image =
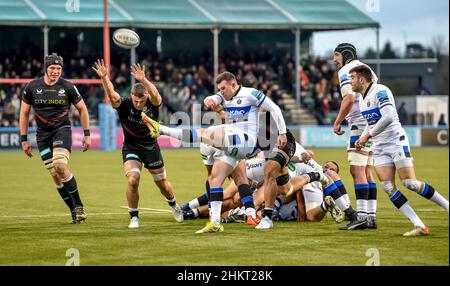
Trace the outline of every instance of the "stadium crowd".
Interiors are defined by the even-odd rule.
[[[177,58],[160,59],[157,53],[138,54],[139,61],[146,66],[150,77],[163,94],[164,102],[170,112],[181,111],[189,111],[192,104],[201,102],[207,96],[214,92],[214,84],[211,57],[208,53],[198,59],[195,64],[189,65],[182,55]],[[263,91],[267,95],[283,109],[285,109],[282,99],[282,93],[294,94],[295,74],[295,68],[294,59],[289,55],[282,57],[275,57],[269,52],[264,52],[228,50],[221,55],[219,66],[219,73],[227,70],[235,74],[239,82],[248,87],[253,87]],[[332,120],[329,115],[338,111],[341,98],[338,91],[338,83],[336,67],[328,58],[315,58],[302,61],[301,72],[301,93],[303,105],[311,110],[316,117],[319,124],[332,124]],[[0,56],[0,78],[33,78],[43,75],[42,55],[29,49],[20,49],[14,54],[9,53]],[[0,84],[0,126],[18,126],[19,111],[21,96],[24,84]],[[64,78],[92,79],[96,78],[91,66],[97,57],[66,56],[62,54],[64,58]],[[111,77],[116,88],[121,95],[126,96],[130,91],[129,59],[125,57],[112,57]],[[100,85],[77,84],[78,89],[84,98],[90,112],[91,117],[95,120],[98,116],[98,104],[103,100],[104,94]],[[78,112],[73,108],[72,113],[72,122],[76,125],[80,123]],[[36,124],[32,119],[31,124]]]

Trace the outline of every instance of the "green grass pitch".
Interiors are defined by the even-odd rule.
[[[275,222],[275,229],[260,232],[245,224],[225,224],[225,232],[197,236],[194,232],[204,226],[205,220],[191,220],[180,223],[175,222],[170,213],[150,210],[141,210],[141,228],[132,230],[127,228],[129,217],[126,209],[119,207],[126,205],[126,180],[124,176],[120,152],[73,151],[69,165],[77,180],[80,192],[89,216],[87,222],[77,225],[68,224],[70,217],[37,153],[30,159],[18,151],[0,152],[0,265],[64,265],[69,257],[65,253],[70,247],[79,250],[80,265],[309,265],[365,265],[373,248],[379,253],[380,265],[449,265],[449,225],[448,214],[435,204],[405,189],[401,189],[424,222],[430,227],[430,235],[426,237],[404,238],[400,234],[412,228],[412,224],[392,205],[387,196],[378,185],[378,230],[353,231],[349,232],[340,231],[329,215],[320,223]],[[178,203],[184,203],[204,192],[205,170],[201,162],[198,150],[163,150],[168,177],[173,184]],[[448,148],[414,148],[413,152],[417,176],[427,181],[448,199],[449,195],[449,172]],[[140,208],[170,210],[147,172],[143,172],[140,189]],[[329,159],[335,160],[341,164],[341,175],[354,205],[355,199],[351,178],[347,167],[345,150],[341,149],[315,149],[317,162]]]

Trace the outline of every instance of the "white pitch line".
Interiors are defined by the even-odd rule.
[[[0,219],[19,218],[40,218],[59,217],[68,217],[72,215],[68,214],[55,214],[53,215],[31,215],[11,216],[0,216]],[[124,215],[127,213],[121,212],[119,213],[88,213],[88,217],[91,216],[95,216],[114,215]],[[161,214],[164,212],[158,211],[147,211],[141,213],[148,214]]]
[[[143,208],[139,207],[139,210],[145,210],[159,212],[169,213],[173,212],[171,210],[161,209],[147,208]],[[128,209],[128,206],[120,206],[120,208],[123,208]]]

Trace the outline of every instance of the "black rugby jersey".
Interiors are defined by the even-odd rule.
[[[35,116],[38,129],[38,132],[42,131],[49,132],[53,131],[63,126],[70,126],[69,113],[71,103],[72,104],[76,104],[82,100],[82,98],[75,86],[70,82],[62,78],[59,79],[56,84],[50,86],[46,84],[43,77],[30,81],[25,87],[22,99],[23,101],[32,106],[35,112]]]
[[[121,103],[116,109],[117,110],[124,134],[124,145],[126,144],[141,148],[152,147],[156,143],[156,139],[153,139],[150,135],[150,131],[141,117],[141,111],[137,110],[134,106],[130,97],[122,98]],[[148,98],[146,104],[142,111],[154,120],[158,120],[159,114],[159,107],[152,104]]]

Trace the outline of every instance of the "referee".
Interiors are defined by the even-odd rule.
[[[45,75],[30,82],[26,85],[23,95],[20,111],[20,134],[22,149],[28,157],[32,157],[32,148],[27,136],[28,130],[30,109],[33,107],[37,124],[37,143],[41,158],[46,168],[50,173],[61,197],[69,208],[71,212],[73,224],[86,220],[86,214],[79,194],[76,180],[68,168],[68,162],[70,157],[72,142],[71,123],[69,119],[70,104],[73,104],[79,111],[84,132],[82,144],[84,152],[89,149],[91,142],[89,127],[89,116],[87,108],[80,94],[74,85],[61,77],[63,66],[63,58],[54,53],[45,57],[44,62]]]

